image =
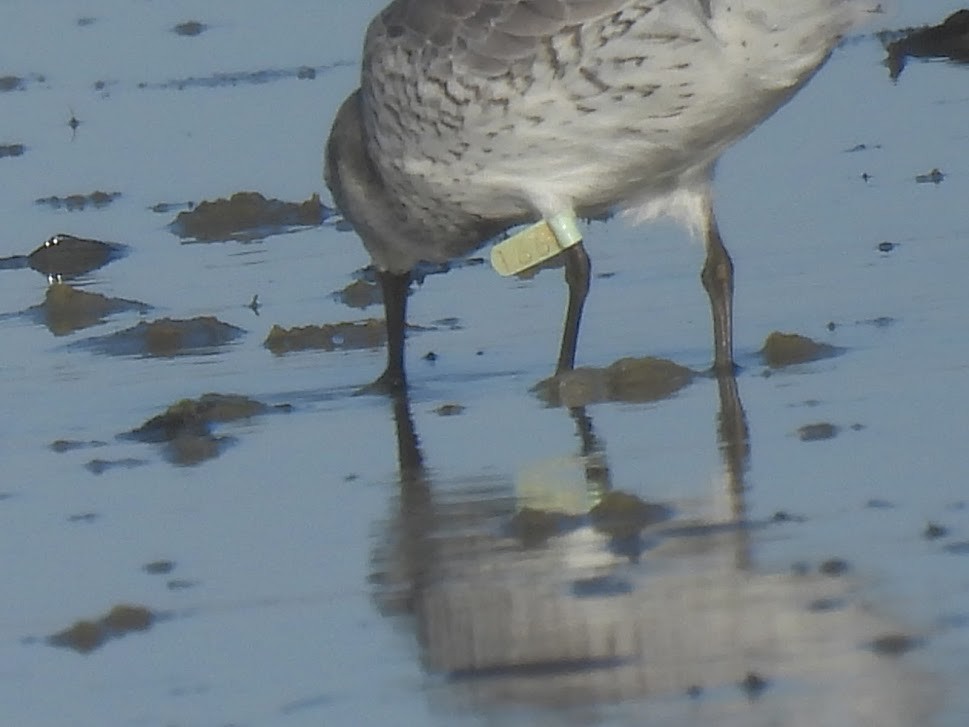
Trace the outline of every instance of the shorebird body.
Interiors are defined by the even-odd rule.
[[[712,172],[721,153],[785,103],[820,68],[844,32],[861,20],[867,7],[854,0],[396,0],[372,21],[366,36],[360,88],[340,107],[327,148],[326,177],[338,206],[358,232],[379,270],[389,275],[405,276],[420,261],[441,262],[468,254],[504,230],[521,223],[560,216],[595,218],[622,211],[641,221],[670,214],[704,237],[708,248],[703,280],[713,303],[717,369],[733,368],[730,335],[732,266],[716,228],[711,199]],[[588,284],[588,259],[581,243],[565,255],[573,334],[568,320],[558,370],[571,368],[578,323]]]

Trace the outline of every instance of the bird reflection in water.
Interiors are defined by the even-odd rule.
[[[746,715],[738,724],[751,724],[749,710],[768,710],[774,719],[805,707],[808,699],[825,699],[844,724],[856,723],[857,710],[874,710],[886,725],[914,724],[927,707],[920,691],[925,682],[913,678],[900,661],[880,659],[861,645],[887,626],[856,601],[849,577],[834,578],[811,572],[766,572],[755,567],[752,544],[760,529],[797,526],[749,521],[745,505],[745,481],[750,455],[749,432],[735,377],[721,376],[718,381],[717,444],[722,465],[722,487],[712,495],[717,518],[661,517],[642,525],[637,552],[615,547],[616,534],[598,528],[591,517],[563,518],[548,536],[525,543],[511,525],[523,507],[508,489],[470,480],[458,494],[434,482],[424,460],[406,394],[392,398],[399,451],[400,501],[374,557],[376,601],[385,615],[411,618],[426,671],[446,678],[433,693],[482,713],[514,706],[553,710],[658,697],[676,698],[650,702],[650,709],[677,704],[720,725],[727,714]],[[579,459],[592,501],[601,501],[614,490],[606,448],[586,407],[568,409],[576,428]],[[769,689],[780,680],[786,689]]]

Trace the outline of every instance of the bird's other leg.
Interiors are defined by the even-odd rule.
[[[406,388],[406,378],[404,366],[404,350],[407,300],[411,279],[410,273],[396,273],[378,270],[377,277],[381,288],[385,312],[387,343],[387,365],[385,371],[371,384],[365,388],[363,392],[389,393],[394,394],[403,392]]]
[[[581,240],[564,251],[565,277],[569,289],[568,304],[556,372],[556,376],[573,369],[576,351],[578,332],[584,304],[589,290],[591,271],[591,263]]]
[[[732,326],[733,298],[733,263],[723,243],[712,208],[708,205],[705,223],[705,236],[706,258],[701,274],[701,280],[710,300],[712,312],[714,339],[714,373],[719,375],[728,374],[733,375],[736,370],[733,357]]]

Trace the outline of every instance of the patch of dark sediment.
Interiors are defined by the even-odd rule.
[[[219,436],[214,433],[215,425],[250,419],[273,412],[288,412],[291,408],[287,405],[271,406],[243,395],[208,393],[196,399],[183,399],[171,405],[162,413],[153,417],[137,428],[119,436],[124,439],[163,445],[166,459],[173,464],[184,466],[193,466],[218,456],[235,441],[233,437]]]
[[[13,144],[0,144],[0,158],[18,157],[23,155],[26,149],[25,144],[15,143]]]
[[[96,458],[85,463],[84,467],[90,472],[95,475],[101,475],[112,470],[130,470],[149,464],[146,460],[134,458],[125,458],[110,460]]]
[[[248,241],[260,240],[273,235],[282,234],[321,225],[334,211],[322,204],[318,194],[312,195],[308,200],[297,203],[268,198],[257,192],[237,192],[227,199],[223,198],[212,201],[203,201],[191,209],[179,213],[169,227],[173,233],[184,240],[199,242]]]
[[[142,571],[150,575],[167,575],[171,573],[175,570],[176,565],[174,561],[162,559],[149,562],[142,566]]]
[[[362,321],[295,327],[289,329],[274,324],[263,345],[273,353],[278,355],[303,350],[321,350],[330,351],[380,348],[386,342],[386,328],[384,320],[370,318]]]
[[[800,440],[806,442],[821,441],[833,439],[839,434],[840,430],[838,426],[828,422],[818,422],[801,426],[797,431],[797,435]]]
[[[786,333],[775,331],[768,335],[760,353],[765,364],[773,369],[811,362],[839,355],[842,350],[829,344],[821,343],[800,334]]]
[[[215,353],[244,334],[245,330],[223,322],[212,316],[202,316],[189,319],[178,319],[164,318],[149,322],[143,321],[131,328],[79,342],[76,346],[103,354],[121,356],[169,357]]]
[[[928,59],[942,59],[961,64],[969,63],[969,9],[962,9],[950,14],[941,24],[893,31],[883,31],[877,35],[884,46],[887,53],[885,64],[889,69],[892,80],[898,80],[909,58]]]
[[[62,439],[57,439],[50,443],[49,449],[56,453],[65,453],[85,449],[98,448],[107,446],[106,442],[98,440],[92,440],[86,441]]]
[[[2,75],[0,78],[0,93],[18,90],[23,90],[25,86],[25,79],[18,76],[10,75]]]
[[[123,256],[128,250],[127,246],[98,240],[78,237],[63,233],[59,233],[50,237],[39,247],[27,255],[17,255],[0,258],[0,269],[16,269],[29,268],[53,278],[72,279],[94,271]]]
[[[158,214],[167,214],[176,211],[190,211],[195,207],[195,203],[190,201],[184,202],[160,202],[149,207],[149,210]]]
[[[121,604],[114,607],[105,615],[95,620],[79,620],[70,627],[47,637],[47,643],[56,647],[67,648],[83,654],[91,653],[105,645],[108,641],[120,638],[131,633],[146,632],[156,623],[165,617],[141,605]]]
[[[664,504],[645,501],[636,495],[619,491],[609,491],[599,496],[586,512],[577,511],[563,501],[550,503],[550,507],[542,505],[539,501],[533,498],[526,500],[526,504],[518,509],[508,522],[507,533],[527,548],[544,546],[551,539],[588,526],[616,541],[629,541],[638,538],[646,528],[669,521],[673,517],[674,509]],[[556,483],[548,482],[548,486],[554,491]]]
[[[184,37],[197,37],[207,30],[209,26],[201,22],[192,20],[179,23],[172,28],[172,32],[177,35]]]
[[[637,535],[646,527],[670,520],[673,515],[673,509],[665,505],[646,501],[635,495],[618,491],[611,491],[602,495],[590,512],[591,521],[595,529],[616,538],[627,538]]]
[[[123,256],[129,249],[124,245],[60,233],[51,237],[27,256],[28,265],[31,269],[46,275],[70,279],[92,272]]]
[[[341,290],[331,294],[331,298],[353,309],[364,309],[373,305],[379,304],[383,302],[381,287],[375,283],[360,279],[351,282]]]
[[[433,413],[434,413],[441,417],[448,417],[461,415],[465,413],[466,407],[463,405],[455,403],[446,403],[448,404],[443,404],[433,409]]]
[[[581,367],[539,382],[532,390],[542,400],[552,406],[577,407],[606,401],[637,403],[646,403],[670,398],[691,383],[698,373],[669,360],[651,357],[623,358],[604,368]]]
[[[87,194],[73,194],[65,197],[53,196],[36,199],[36,204],[50,207],[54,209],[65,209],[69,211],[80,211],[92,207],[98,210],[109,205],[121,196],[121,192],[106,192],[98,190]]]

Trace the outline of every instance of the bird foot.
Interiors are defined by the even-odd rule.
[[[372,382],[357,389],[354,395],[389,395],[393,396],[402,394],[406,392],[407,386],[403,372],[397,372],[387,369],[379,377]]]
[[[731,360],[725,362],[715,362],[711,368],[707,372],[710,377],[715,378],[727,377],[734,378],[744,369]]]

